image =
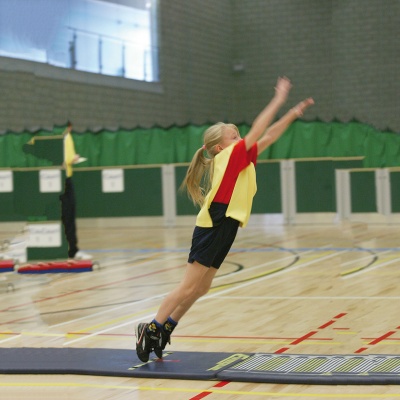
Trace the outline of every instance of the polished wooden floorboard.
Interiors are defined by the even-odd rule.
[[[212,290],[195,304],[176,329],[170,349],[178,351],[256,352],[271,353],[282,351],[289,354],[398,354],[400,350],[400,321],[399,304],[400,252],[398,224],[372,224],[367,222],[319,223],[288,226],[256,218],[248,227],[240,230],[233,248],[214,281]],[[154,315],[161,300],[180,280],[184,269],[193,226],[186,224],[172,228],[114,220],[96,224],[79,221],[79,238],[82,249],[92,254],[100,264],[100,269],[88,273],[33,275],[8,274],[0,278],[1,309],[0,316],[0,347],[60,347],[133,349],[135,345],[134,326],[141,321],[147,321]],[[218,388],[218,382],[63,375],[0,375],[0,399],[161,399],[249,399],[256,398],[293,400],[298,399],[400,399],[400,386],[339,386],[263,384],[230,382]],[[13,229],[0,223],[0,241],[14,235]],[[7,283],[12,282],[16,290],[7,292]]]

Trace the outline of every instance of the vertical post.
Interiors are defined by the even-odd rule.
[[[377,212],[386,216],[390,216],[391,212],[391,197],[390,178],[390,174],[388,168],[380,168],[375,170],[375,182],[377,205]]]
[[[150,0],[148,1],[150,16],[150,36],[151,34],[150,43],[150,62],[149,71],[145,70],[146,80],[155,82],[159,81],[159,72],[158,41],[158,36],[157,27],[159,26],[157,12],[159,6],[160,0]]]
[[[350,171],[346,170],[335,170],[336,194],[336,207],[339,220],[345,220],[350,218],[351,212],[351,201],[350,178]]]
[[[284,223],[290,225],[295,223],[296,211],[296,189],[295,168],[295,164],[294,160],[284,160],[280,162],[281,182],[281,188],[282,208],[284,219]]]
[[[125,55],[126,50],[125,43],[123,43],[122,45],[121,64],[122,62],[121,69],[121,76],[124,77],[125,77],[126,72],[125,63],[126,53]]]
[[[175,179],[175,166],[170,164],[162,165],[162,195],[163,197],[162,202],[163,206],[164,226],[167,227],[174,227],[176,224],[176,213],[177,215],[176,206]]]
[[[70,68],[72,69],[76,69],[77,60],[76,59],[76,46],[77,38],[76,31],[74,31],[72,40],[69,44],[70,62]]]
[[[143,51],[143,80],[146,81],[147,81],[147,57],[149,56],[149,52],[145,49]]]
[[[101,75],[102,71],[102,43],[103,45],[101,36],[99,36],[99,45],[98,56],[99,72]]]

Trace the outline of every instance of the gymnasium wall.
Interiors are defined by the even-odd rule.
[[[160,84],[137,83],[134,87],[119,81],[119,88],[111,86],[117,78],[93,77],[78,71],[63,72],[63,78],[49,66],[0,58],[0,131],[22,132],[62,125],[70,118],[76,131],[144,127],[194,124],[199,125],[220,120],[250,123],[271,96],[276,77],[285,74],[293,80],[294,86],[289,106],[305,96],[313,96],[318,104],[305,116],[307,120],[338,121],[347,122],[354,118],[382,130],[400,131],[399,106],[400,78],[399,58],[400,47],[397,42],[399,36],[400,2],[391,0],[217,0],[159,0]],[[77,74],[83,83],[72,81]]]
[[[232,104],[229,100],[233,95],[232,74],[231,76],[232,32],[230,5],[230,0],[190,0],[159,0],[159,38],[160,83],[130,82],[117,77],[94,76],[85,72],[61,70],[64,77],[60,78],[60,71],[54,72],[54,67],[38,64],[0,58],[0,132],[9,131],[19,132],[41,128],[50,128],[54,125],[64,125],[69,118],[73,122],[75,131],[124,128],[181,125],[191,122],[199,123],[230,118],[233,114]],[[73,82],[74,77],[84,82]],[[45,77],[45,75],[54,75],[54,79]],[[89,83],[89,76],[93,84],[85,83],[85,78]],[[123,87],[112,87],[113,83]]]
[[[238,0],[233,2],[235,58],[245,69],[235,75],[236,115],[239,120],[250,122],[265,103],[275,76],[284,74],[290,77],[294,84],[290,100],[296,102],[304,97],[313,96],[317,103],[306,115],[307,119],[317,118],[324,121],[338,120],[344,122],[354,119],[372,125],[381,130],[389,129],[400,133],[399,111],[400,107],[400,47],[397,39],[400,35],[400,2],[389,0],[292,0],[242,1]]]

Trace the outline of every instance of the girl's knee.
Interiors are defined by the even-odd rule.
[[[210,288],[210,286],[202,286],[204,287],[200,287],[197,292],[198,297],[201,297],[205,295],[209,292]]]

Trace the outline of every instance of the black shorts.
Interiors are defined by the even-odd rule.
[[[188,259],[189,263],[197,262],[207,267],[213,267],[218,269],[227,255],[235,239],[239,226],[239,221],[225,216],[228,205],[220,203],[212,203],[209,209],[210,216],[213,222],[213,227],[207,228],[196,226],[193,233],[192,244]]]

